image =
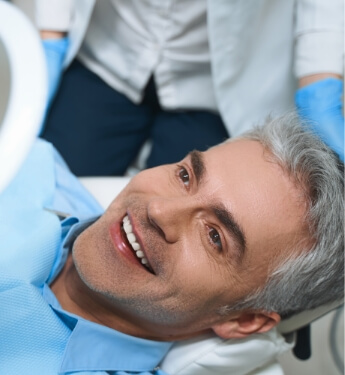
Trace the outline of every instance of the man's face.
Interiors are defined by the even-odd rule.
[[[283,254],[303,237],[303,219],[305,204],[300,192],[276,164],[270,161],[260,144],[254,141],[240,140],[220,145],[203,153],[193,152],[179,163],[155,168],[139,173],[112,203],[103,216],[79,236],[74,246],[73,257],[82,280],[103,300],[111,313],[121,318],[125,326],[138,327],[149,337],[160,337],[166,339],[190,336],[205,331],[224,318],[217,312],[221,307],[238,301],[264,284],[270,269]],[[135,236],[137,253],[130,244],[134,239],[131,234],[126,235],[123,229],[123,220],[127,215],[131,226],[126,230]],[[147,266],[141,263],[142,256],[148,261]]]

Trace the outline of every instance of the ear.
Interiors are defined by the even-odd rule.
[[[222,338],[226,339],[235,338],[243,338],[255,333],[263,333],[268,331],[279,323],[281,319],[278,313],[272,312],[257,312],[255,313],[241,313],[238,317],[230,319],[224,322],[218,323],[211,327],[215,334]]]

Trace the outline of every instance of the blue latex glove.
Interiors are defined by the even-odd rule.
[[[344,117],[342,111],[343,82],[339,79],[333,78],[327,78],[308,85],[297,90],[295,97],[295,102],[299,115],[309,123],[313,132],[319,135],[322,140],[335,152],[336,152],[342,161],[344,161]]]
[[[43,40],[43,46],[46,58],[48,74],[48,95],[47,108],[49,107],[58,87],[62,72],[64,59],[69,45],[69,39],[67,37],[59,39],[47,39]]]

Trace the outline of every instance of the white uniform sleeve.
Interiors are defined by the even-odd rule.
[[[331,72],[343,75],[344,43],[344,0],[297,0],[296,9],[296,48],[295,73],[298,78],[313,74]]]
[[[73,15],[73,0],[35,0],[35,18],[38,29],[43,30],[47,30],[60,31],[67,32],[70,28]]]

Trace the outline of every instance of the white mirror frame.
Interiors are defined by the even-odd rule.
[[[42,44],[37,30],[28,18],[15,6],[5,1],[0,1],[0,40],[6,51],[10,69],[10,90],[7,108],[0,128],[0,193],[5,188],[15,175],[26,156],[40,129],[44,114],[47,98],[47,68]]]

